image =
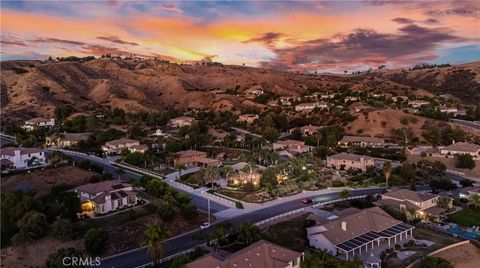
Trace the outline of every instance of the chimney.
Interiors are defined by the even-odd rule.
[[[341,228],[343,231],[347,231],[347,222],[346,221],[342,221],[341,224]]]

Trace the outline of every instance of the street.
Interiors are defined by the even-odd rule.
[[[301,202],[301,198],[290,201],[263,209],[256,210],[248,214],[243,215],[227,220],[235,227],[237,227],[244,222],[253,223],[306,206]],[[100,267],[128,268],[140,266],[150,262],[151,260],[148,256],[146,248],[138,248],[140,249],[129,251],[129,252],[109,257],[102,259]],[[172,238],[168,241],[164,256],[172,255],[183,251],[198,245],[198,242],[194,241],[195,234],[202,232],[200,229],[196,231]],[[331,193],[325,194],[308,196],[313,200],[322,202],[337,199],[339,198],[339,192],[335,193]],[[375,189],[352,190],[352,195],[358,195],[380,193],[382,189]],[[219,224],[227,221],[218,221],[209,228],[213,229]]]

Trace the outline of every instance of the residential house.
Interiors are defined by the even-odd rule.
[[[467,154],[471,155],[476,158],[480,156],[480,145],[470,143],[462,142],[456,142],[452,144],[444,147],[440,149],[440,153],[444,155],[450,155]]]
[[[473,196],[480,196],[480,187],[466,187],[459,190],[459,197],[462,198],[469,199]]]
[[[220,129],[209,128],[208,130],[208,134],[212,136],[215,140],[213,141],[218,142],[222,142],[229,134],[229,133],[224,131]]]
[[[309,136],[319,132],[320,129],[324,127],[320,126],[315,126],[309,125],[307,126],[303,126],[299,128],[301,133],[305,136]]]
[[[247,124],[250,124],[254,122],[254,121],[259,119],[259,115],[257,114],[242,114],[244,115],[240,115],[238,119],[239,122],[247,122]]]
[[[329,105],[327,102],[316,102],[312,103],[302,103],[295,106],[295,111],[300,112],[309,112],[315,109],[316,108],[324,109],[328,109]]]
[[[279,100],[281,105],[284,106],[291,106],[292,104],[291,100],[295,99],[295,97],[293,96],[283,96],[285,97],[280,97]]]
[[[329,103],[327,102],[315,102],[315,107],[318,108],[326,110],[329,108]]]
[[[439,109],[440,112],[445,113],[457,113],[458,111],[458,109],[454,107],[440,106]]]
[[[325,251],[330,254],[336,256],[341,256],[347,260],[352,259],[356,256],[361,256],[362,252],[373,251],[377,248],[388,244],[388,247],[392,247],[396,244],[410,240],[412,237],[413,226],[404,223],[394,218],[378,207],[372,207],[344,216],[340,216],[334,220],[320,225],[317,225],[307,228],[307,235],[310,246]]]
[[[264,94],[264,92],[261,86],[260,85],[256,85],[244,91],[243,94],[247,97],[245,98],[253,99],[259,96]]]
[[[185,265],[185,268],[196,268],[200,267],[211,268],[263,268],[299,268],[304,256],[304,252],[297,252],[274,244],[263,240],[261,240],[231,254],[224,251],[215,251],[192,262]]]
[[[47,161],[45,155],[44,151],[42,149],[32,148],[5,147],[5,148],[0,149],[0,157],[2,169],[26,169],[45,165]]]
[[[123,138],[115,140],[114,140],[107,142],[106,143],[106,144],[102,146],[102,150],[107,154],[109,155],[116,154],[120,154],[124,149],[128,149],[132,152],[139,152],[143,153],[149,148],[145,145],[141,145],[139,141],[131,139]]]
[[[270,100],[267,102],[267,106],[272,107],[277,107],[278,105],[278,101],[276,100]]]
[[[103,214],[135,205],[138,199],[137,194],[133,189],[132,185],[125,183],[120,180],[110,180],[96,183],[92,183],[75,187],[74,191],[77,195],[82,203],[82,212],[87,213]]]
[[[344,101],[345,103],[350,102],[357,101],[358,99],[358,97],[352,96],[348,96],[346,97],[345,97]]]
[[[181,151],[177,153],[173,161],[173,166],[175,167],[180,166],[184,166],[187,168],[202,166],[204,167],[209,166],[219,166],[221,163],[221,161],[216,159],[211,158],[207,158],[207,153],[205,152],[193,150],[188,150],[186,151]]]
[[[253,166],[245,162],[240,162],[229,166],[235,171],[228,175],[227,180],[228,184],[236,186],[248,183],[252,183],[254,185],[259,185],[261,176],[259,170],[266,168],[258,165]]]
[[[335,98],[337,94],[335,93],[324,93],[326,94],[321,94],[320,97],[322,99],[330,99]]]
[[[402,101],[402,102],[409,99],[408,98],[407,96],[392,96],[391,99],[395,102]]]
[[[302,103],[295,106],[295,111],[300,112],[309,112],[315,109],[316,107],[315,103]]]
[[[272,144],[272,146],[273,150],[277,151],[278,150],[286,150],[292,153],[297,154],[305,153],[310,151],[312,146],[306,145],[305,146],[305,142],[301,141],[293,140],[280,140],[282,141],[277,141]]]
[[[411,100],[413,101],[409,101],[408,104],[410,106],[417,109],[418,108],[422,107],[423,106],[429,105],[430,103],[429,101],[421,100]]]
[[[352,147],[350,146],[359,147],[383,147],[385,144],[385,140],[380,138],[373,137],[359,136],[344,136],[337,144],[341,147]]]
[[[63,132],[65,133],[60,133],[54,134],[46,138],[45,146],[50,147],[56,147],[60,148],[69,147],[77,145],[80,141],[87,141],[91,134],[92,133],[69,133]]]
[[[54,127],[55,125],[55,119],[53,118],[34,118],[24,122],[24,126],[23,124],[22,128],[28,131],[31,131],[40,127]]]
[[[342,152],[337,154],[333,155],[327,157],[327,166],[332,168],[339,169],[347,170],[351,168],[353,169],[357,169],[361,170],[365,172],[369,166],[374,166],[374,158],[368,156],[352,154]]]
[[[190,126],[195,120],[193,117],[183,116],[179,117],[177,117],[170,120],[169,122],[169,126],[176,128],[182,128],[180,127]]]
[[[381,195],[381,200],[376,201],[377,205],[389,207],[394,209],[403,211],[410,212],[410,210],[415,211],[415,216],[422,218],[429,216],[439,217],[443,216],[447,208],[442,208],[438,206],[438,202],[439,196],[434,194],[427,193],[414,191],[406,189],[394,189]],[[447,207],[452,207],[451,199]]]

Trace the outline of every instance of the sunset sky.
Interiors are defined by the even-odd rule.
[[[209,1],[185,1],[177,2],[153,1],[1,1],[1,59],[43,59],[51,57],[74,55],[78,56],[112,54],[154,56],[179,62],[184,61],[212,60],[228,64],[244,64],[281,70],[320,71],[359,70],[384,64],[391,67],[410,66],[419,63],[459,63],[480,60],[480,1],[385,1],[379,0],[322,2],[238,1],[221,2]]]

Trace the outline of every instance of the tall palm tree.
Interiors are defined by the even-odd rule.
[[[161,262],[161,259],[164,253],[165,248],[166,244],[166,241],[170,235],[168,230],[165,225],[156,222],[148,226],[144,233],[143,238],[141,242],[141,246],[148,246],[148,254],[154,259],[153,263],[156,265]]]
[[[386,161],[383,166],[383,170],[386,182],[386,189],[388,189],[388,182],[391,175],[393,168],[392,170],[392,165],[390,161]]]
[[[221,246],[219,245],[227,241],[226,233],[225,228],[221,225],[215,229],[213,233],[211,233],[211,240],[215,240],[214,244],[213,242],[213,246],[216,250]]]
[[[193,175],[192,179],[199,185],[203,185],[209,182],[213,182],[218,180],[221,178],[220,174],[220,170],[218,167],[214,166],[208,166],[206,167],[202,167],[197,173]]]
[[[178,180],[179,179],[181,179],[182,173],[181,175],[182,171],[182,170],[186,169],[185,165],[181,164],[183,165],[179,165],[175,166],[175,170],[177,170],[179,174]]]
[[[258,227],[254,225],[252,225],[248,223],[244,223],[240,225],[240,226],[237,238],[238,241],[244,244],[249,244],[256,240],[260,237],[260,231]]]
[[[352,197],[352,195],[351,191],[350,191],[346,189],[344,189],[344,191],[343,189],[341,193],[340,191],[340,197],[343,201],[344,200],[350,197],[351,195]]]
[[[438,206],[445,209],[448,209],[450,205],[450,201],[451,199],[449,197],[445,196],[440,196],[437,201]]]

